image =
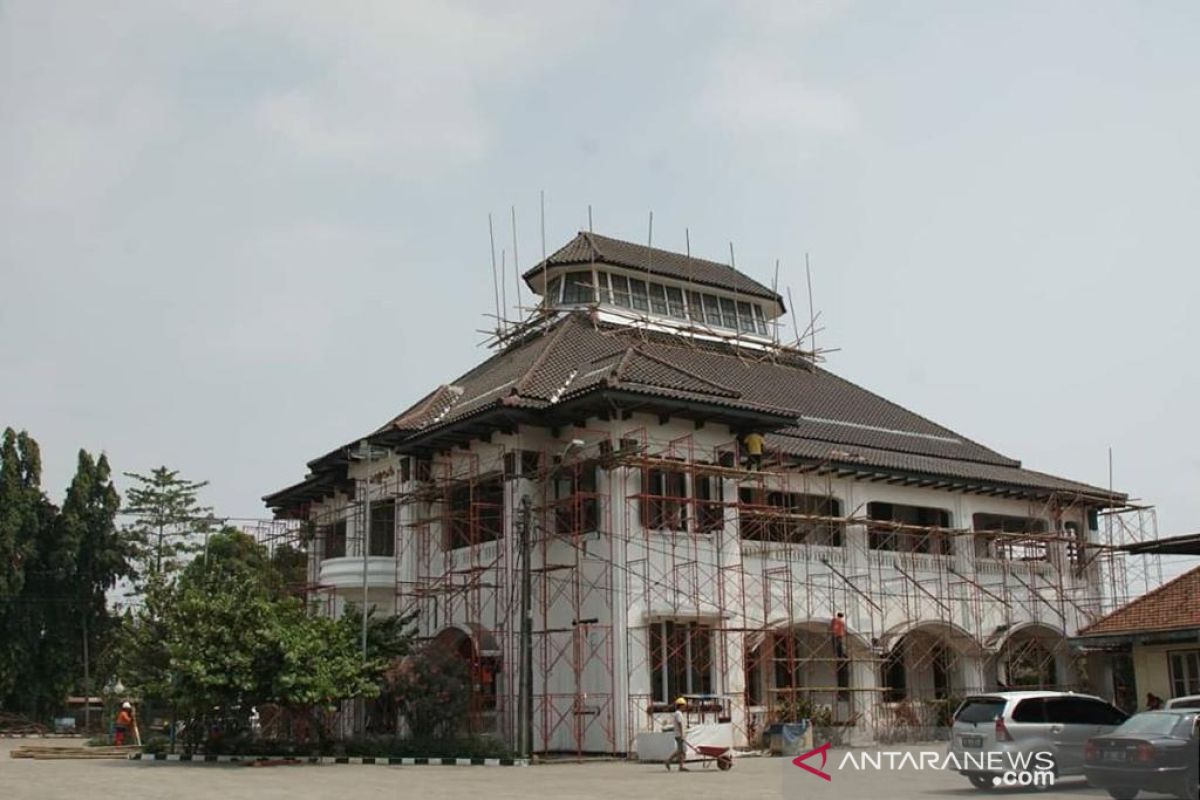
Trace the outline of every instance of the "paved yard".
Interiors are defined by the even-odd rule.
[[[7,800],[79,800],[83,798],[153,797],[159,800],[243,800],[302,800],[311,799],[362,800],[369,798],[479,798],[483,800],[575,800],[613,798],[712,800],[719,798],[789,798],[855,800],[894,798],[1035,798],[1039,800],[1107,798],[1105,792],[1085,786],[1079,779],[1065,779],[1052,791],[1036,794],[1010,789],[980,794],[958,775],[925,771],[874,772],[836,771],[841,756],[834,750],[828,766],[833,780],[828,783],[802,772],[780,758],[744,758],[729,773],[695,767],[689,774],[667,773],[662,766],[621,762],[562,763],[529,767],[400,767],[324,765],[258,768],[235,765],[163,764],[111,761],[38,761],[10,759],[9,753],[21,740],[0,740],[0,798]]]

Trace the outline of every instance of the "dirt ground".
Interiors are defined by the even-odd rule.
[[[115,761],[39,761],[10,759],[9,754],[23,740],[0,740],[0,798],[7,800],[79,800],[83,798],[154,798],[158,800],[276,800],[398,798],[437,800],[444,798],[485,798],[489,800],[589,800],[601,798],[636,798],[640,800],[740,798],[874,800],[889,798],[1032,798],[1062,800],[1069,798],[1108,798],[1104,792],[1086,786],[1079,778],[1065,779],[1051,791],[1036,794],[1008,788],[981,794],[957,774],[925,771],[838,771],[839,753],[831,752],[829,783],[801,771],[782,758],[741,758],[728,773],[694,766],[688,774],[668,773],[662,766],[629,762],[558,763],[526,767],[406,767],[331,765],[267,767]]]

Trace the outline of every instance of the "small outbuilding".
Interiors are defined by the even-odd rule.
[[[1200,694],[1200,566],[1155,589],[1080,630],[1071,643],[1086,650],[1093,684],[1117,686],[1116,701],[1130,710],[1145,708],[1147,693],[1163,699]]]

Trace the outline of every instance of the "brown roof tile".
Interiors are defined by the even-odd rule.
[[[1197,567],[1118,609],[1079,631],[1078,637],[1096,637],[1181,629],[1200,628],[1200,567]]]
[[[432,431],[502,403],[537,410],[595,391],[618,390],[763,412],[791,418],[793,423],[768,437],[770,446],[801,459],[933,477],[948,477],[975,484],[1082,493],[1095,497],[1107,497],[1104,489],[1022,468],[1020,462],[998,453],[789,353],[768,359],[740,354],[727,344],[700,342],[686,343],[677,336],[594,324],[584,311],[562,316],[547,330],[492,357],[450,384],[458,393],[457,400],[435,392],[396,419],[420,422],[418,430]]]
[[[747,295],[774,300],[782,306],[782,298],[768,287],[725,264],[648,246],[616,239],[589,232],[580,232],[575,238],[524,274],[525,281],[536,291],[540,285],[539,274],[546,266],[551,267],[592,263],[613,265],[704,285],[738,291]]]
[[[598,323],[587,311],[564,314],[495,354],[450,383],[438,387],[375,432],[401,444],[500,407],[539,411],[595,393],[616,391],[729,409],[776,420],[779,427],[769,438],[771,446],[800,460],[911,475],[951,478],[961,482],[1049,492],[1077,492],[1102,501],[1124,499],[1105,490],[1023,468],[1020,463],[818,367],[801,354],[783,350],[770,355],[724,341],[688,340],[679,335]],[[777,300],[779,295],[730,266],[589,233],[581,233],[545,260],[550,266],[603,262]],[[313,472],[344,467],[344,447],[308,463]],[[524,275],[530,283],[543,266],[539,264]]]

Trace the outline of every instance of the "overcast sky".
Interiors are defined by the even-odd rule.
[[[521,267],[539,255],[538,194],[545,190],[547,239],[552,250],[585,225],[591,204],[597,232],[643,241],[652,209],[655,245],[682,250],[687,226],[695,254],[723,260],[734,241],[739,268],[768,283],[775,258],[801,306],[807,251],[832,370],[1040,470],[1107,486],[1107,448],[1114,448],[1116,487],[1157,505],[1162,535],[1200,531],[1199,369],[1200,5],[1193,2],[781,3],[49,2],[0,2],[0,424],[28,429],[42,444],[47,488],[60,501],[79,447],[106,451],[117,470],[146,471],[162,463],[212,483],[206,498],[224,516],[266,516],[259,497],[303,477],[305,461],[367,432],[486,355],[478,332],[492,306],[487,217],[493,211],[510,259],[509,207],[517,206]]]

